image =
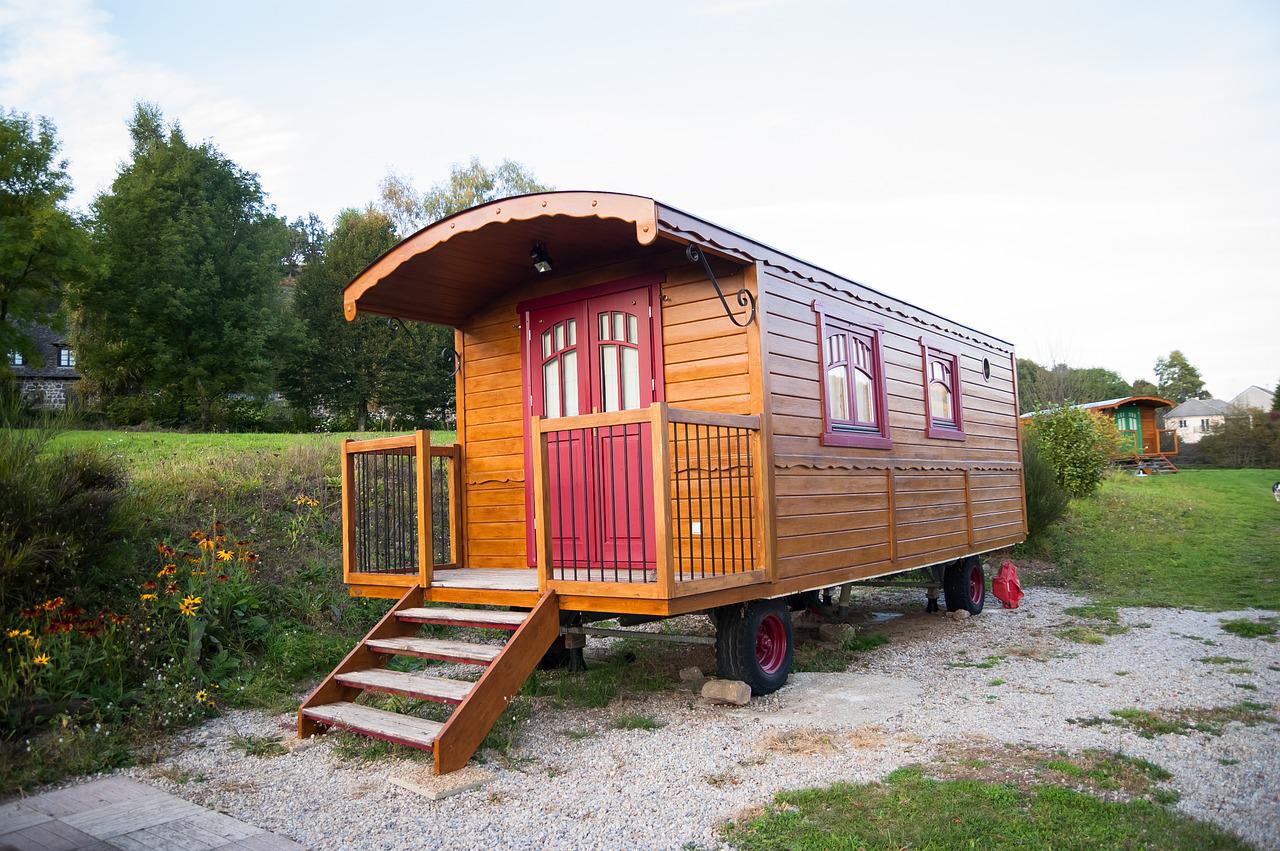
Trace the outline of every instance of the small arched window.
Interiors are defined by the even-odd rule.
[[[926,434],[930,438],[964,440],[959,360],[958,355],[930,345],[922,337],[921,342],[925,388]]]
[[[889,433],[878,327],[830,315],[816,301],[812,307],[817,315],[822,364],[823,445],[889,448],[891,444]]]

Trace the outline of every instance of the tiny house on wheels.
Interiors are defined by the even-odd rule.
[[[431,446],[428,433],[342,443],[344,578],[352,595],[396,598],[393,608],[300,707],[299,734],[335,726],[434,751],[436,772],[463,767],[530,672],[593,621],[618,618],[622,625],[704,611],[716,622],[719,675],[748,682],[756,695],[783,685],[792,663],[791,610],[807,592],[918,569],[944,588],[947,607],[981,611],[985,594],[981,554],[1022,541],[1027,529],[1012,344],[881,293],[644,196],[594,192],[552,192],[503,199],[461,212],[422,229],[376,260],[345,288],[343,309],[349,321],[366,314],[454,327],[458,443]],[[356,701],[367,690],[455,704],[444,723],[377,709]],[[474,665],[481,673],[475,682],[392,670],[386,664],[398,654]],[[506,630],[502,645],[418,635],[422,624]]]

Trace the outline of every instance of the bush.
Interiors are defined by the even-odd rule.
[[[1113,424],[1104,418],[1088,410],[1065,406],[1034,416],[1026,430],[1027,438],[1037,441],[1039,454],[1054,470],[1057,481],[1072,497],[1090,496],[1101,484],[1109,458],[1117,454],[1119,436]]]
[[[1214,427],[1211,433],[1201,439],[1199,449],[1205,462],[1210,466],[1235,468],[1252,467],[1280,467],[1280,420],[1271,419],[1267,413],[1255,409],[1247,412],[1233,413],[1225,418],[1223,423]]]
[[[1042,534],[1065,514],[1071,497],[1059,482],[1054,468],[1043,456],[1037,437],[1030,435],[1023,442],[1023,473],[1029,538],[1035,539]]]
[[[49,449],[58,429],[47,424],[22,429],[14,424],[15,409],[8,403],[0,414],[0,616],[11,615],[26,601],[61,595],[74,599],[116,589],[121,576],[129,574],[129,542],[136,525],[126,502],[126,479],[120,465],[93,448]]]

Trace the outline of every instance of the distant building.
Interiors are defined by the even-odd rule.
[[[1165,428],[1177,430],[1179,441],[1183,443],[1196,443],[1215,427],[1222,424],[1231,405],[1221,400],[1213,399],[1188,399],[1167,412],[1164,417]]]
[[[75,383],[82,377],[76,368],[75,353],[64,336],[45,325],[31,325],[27,330],[34,341],[39,360],[35,358],[27,359],[15,352],[7,353],[9,368],[17,380],[22,395],[36,407],[56,409],[65,408],[73,397]]]
[[[1242,409],[1259,409],[1265,411],[1270,410],[1272,401],[1272,392],[1256,385],[1249,387],[1230,400],[1228,404],[1232,407]]]

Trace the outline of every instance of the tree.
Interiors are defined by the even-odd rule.
[[[1222,423],[1214,426],[1209,434],[1200,439],[1199,448],[1205,458],[1211,465],[1221,467],[1272,467],[1280,465],[1280,421],[1273,421],[1264,413],[1255,409],[1246,412],[1234,411],[1228,414]]]
[[[1086,403],[1130,395],[1130,385],[1115,371],[1101,367],[1085,368],[1071,367],[1064,363],[1056,363],[1047,368],[1029,359],[1019,358],[1017,362],[1019,402],[1022,412],[1037,411],[1064,404]]]
[[[345,321],[341,308],[343,289],[367,264],[397,243],[393,221],[377,209],[347,210],[340,213],[332,233],[324,239],[321,252],[303,266],[297,280],[293,306],[298,328],[281,376],[282,389],[293,404],[310,409],[325,408],[350,414],[358,430],[366,429],[369,412],[376,406],[393,421],[418,427],[442,422],[453,403],[451,365],[441,356],[441,348],[452,343],[449,330],[425,325],[411,331],[383,317],[362,315],[352,322]]]
[[[1091,402],[1123,397],[1131,395],[1131,385],[1127,382],[1115,371],[1099,367],[1091,368],[1070,368],[1068,381],[1071,395],[1076,402]]]
[[[1280,412],[1280,382],[1278,380],[1273,394],[1271,406],[1271,411],[1276,412]]]
[[[79,218],[67,209],[66,202],[71,189],[65,161],[57,158],[60,147],[53,124],[46,118],[32,119],[25,114],[0,112],[0,355],[15,350],[32,360],[36,355],[26,329],[32,321],[47,322],[59,312],[62,291],[67,283],[83,278],[92,263],[87,235]]]
[[[394,172],[389,172],[380,185],[378,209],[394,223],[398,235],[404,237],[424,226],[460,211],[507,196],[547,191],[551,188],[541,184],[527,168],[511,160],[504,160],[491,170],[474,157],[468,163],[453,165],[448,179],[433,186],[420,196],[409,179]]]
[[[1157,379],[1159,395],[1172,399],[1179,403],[1191,398],[1211,398],[1204,388],[1204,382],[1198,370],[1188,360],[1180,350],[1173,350],[1167,357],[1159,358],[1156,362],[1154,370]]]
[[[1089,410],[1062,405],[1053,410],[1042,412],[1032,418],[1026,428],[1027,438],[1037,442],[1039,455],[1053,467],[1059,484],[1074,497],[1090,496],[1100,485],[1109,459],[1118,453],[1119,436],[1112,421]]]
[[[1154,396],[1159,394],[1159,389],[1157,385],[1144,379],[1136,379],[1132,385],[1132,394],[1136,396],[1146,395],[1147,396]]]
[[[190,145],[176,123],[167,127],[157,106],[138,104],[129,126],[133,144],[130,161],[123,166],[110,189],[93,202],[93,238],[104,271],[73,290],[81,368],[109,404],[119,399],[140,403],[147,415],[181,423],[196,419],[207,428],[217,406],[233,393],[266,391],[271,380],[271,352],[280,336],[280,286],[288,244],[288,229],[266,204],[258,178],[230,161],[210,142]]]

